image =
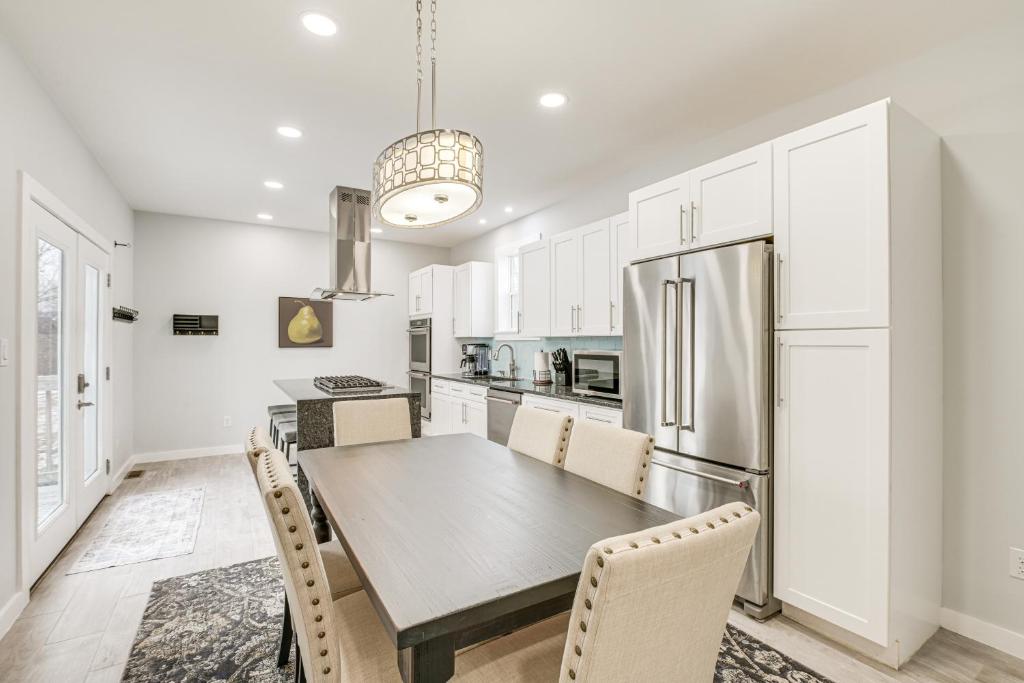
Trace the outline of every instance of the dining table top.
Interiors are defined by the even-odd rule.
[[[560,612],[570,606],[588,548],[603,539],[676,521],[678,515],[472,434],[455,434],[381,443],[300,451],[298,459],[322,510],[345,549],[396,648],[408,648],[439,637],[454,637],[459,648],[500,628],[484,628],[514,614],[527,619],[531,609],[558,601]]]

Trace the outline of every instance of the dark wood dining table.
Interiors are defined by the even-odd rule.
[[[587,549],[599,540],[678,520],[678,515],[471,434],[456,434],[373,444],[300,451],[298,458],[316,497],[321,526],[329,524],[345,549],[396,650],[399,669],[405,683],[447,680],[453,676],[456,650],[514,630],[570,609]]]

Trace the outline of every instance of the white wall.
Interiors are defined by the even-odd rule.
[[[396,295],[363,302],[335,302],[333,349],[278,349],[278,296],[308,297],[314,288],[329,285],[329,238],[326,233],[140,212],[136,214],[136,304],[141,313],[135,345],[136,453],[149,453],[240,444],[246,430],[253,424],[266,424],[266,405],[289,402],[271,380],[333,374],[360,374],[407,386],[408,273],[428,264],[448,264],[449,250],[376,240],[372,243],[372,289]],[[171,323],[173,313],[219,314],[220,335],[208,337],[172,336]],[[234,426],[223,428],[223,417],[230,416]]]
[[[628,191],[855,107],[889,96],[943,137],[943,205],[945,360],[944,492],[945,527],[944,598],[945,608],[1024,634],[1024,582],[1008,577],[1008,546],[1024,547],[1024,512],[1021,507],[1024,460],[1021,417],[1024,412],[1024,305],[1024,270],[1019,262],[1024,251],[1024,68],[1024,17],[1019,15],[994,30],[978,34],[793,105],[699,144],[665,141],[647,162],[611,175],[565,201],[452,248],[453,264],[472,259],[492,260],[494,246],[542,232],[547,236],[626,209]]]
[[[19,223],[18,170],[25,170],[109,240],[133,241],[133,217],[130,209],[72,129],[37,84],[4,37],[0,35],[0,220],[0,337],[9,338],[13,353],[18,351],[16,326]],[[0,617],[16,589],[16,559],[15,394],[17,355],[9,366],[0,368]],[[129,325],[114,325],[112,378],[115,407],[115,439],[112,470],[116,471],[132,451],[131,422],[132,404],[130,374],[132,335]],[[118,248],[114,261],[114,302],[130,306],[132,302],[132,252]]]

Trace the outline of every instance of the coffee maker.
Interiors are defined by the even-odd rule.
[[[460,364],[462,371],[462,375],[466,377],[485,376],[489,374],[489,346],[485,344],[472,343],[474,344],[462,344],[462,351],[463,357]]]

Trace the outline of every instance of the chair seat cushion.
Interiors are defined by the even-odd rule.
[[[453,680],[480,683],[498,681],[557,681],[568,628],[569,613],[566,612],[510,634],[461,651],[456,658],[456,672]],[[341,658],[341,682],[379,681],[401,683],[401,678],[397,666],[397,653],[368,597],[363,590],[334,601],[334,622],[339,634]]]
[[[329,541],[319,545],[320,554],[331,590],[333,601],[362,589],[361,583],[354,569],[341,544],[335,537]]]

